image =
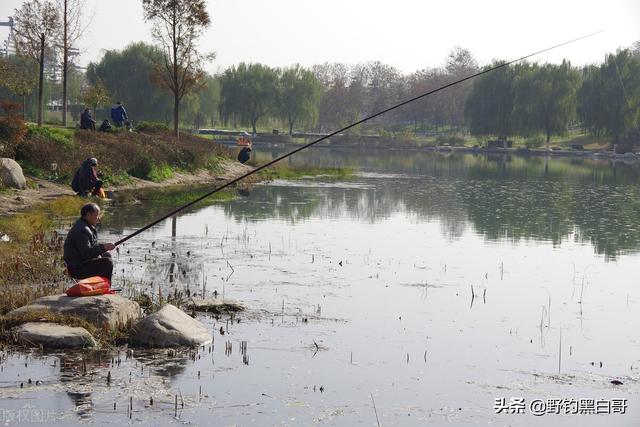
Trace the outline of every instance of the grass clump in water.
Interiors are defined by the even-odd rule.
[[[309,167],[301,167],[277,166],[261,170],[258,174],[264,179],[271,180],[275,179],[292,180],[296,180],[322,177],[337,180],[342,180],[351,178],[353,175],[353,170],[346,168],[331,168]]]

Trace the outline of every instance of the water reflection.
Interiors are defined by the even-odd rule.
[[[359,172],[347,183],[318,180],[290,183],[278,182],[255,187],[247,197],[239,197],[232,201],[210,201],[218,209],[223,209],[226,216],[235,221],[285,220],[293,223],[314,217],[325,218],[347,217],[356,221],[374,223],[400,212],[415,217],[417,221],[439,222],[442,233],[452,239],[461,237],[470,227],[490,241],[505,240],[515,242],[525,239],[549,241],[559,245],[568,238],[593,245],[595,252],[610,257],[637,251],[640,246],[640,226],[637,220],[640,213],[639,166],[580,158],[551,158],[510,156],[458,155],[404,151],[389,152],[324,149],[299,154],[292,161],[296,165],[328,167],[355,167]],[[110,219],[109,228],[122,234],[134,227],[138,227],[172,207],[180,200],[202,194],[206,189],[191,188],[185,196],[184,189],[166,191],[152,203],[119,206],[117,215]],[[282,153],[274,151],[257,151],[258,160],[266,160]]]

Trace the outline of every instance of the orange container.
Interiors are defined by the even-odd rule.
[[[115,292],[111,290],[109,279],[101,276],[93,276],[78,281],[66,291],[67,296],[73,297],[90,296],[108,294],[112,294]]]

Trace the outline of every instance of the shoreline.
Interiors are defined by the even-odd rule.
[[[114,193],[153,188],[162,188],[174,186],[184,186],[196,184],[214,184],[230,180],[250,171],[252,167],[232,161],[224,162],[224,170],[221,174],[202,169],[191,172],[175,172],[171,178],[158,182],[131,177],[129,183],[117,185],[111,185],[104,190],[108,193]],[[30,186],[23,190],[11,189],[4,189],[0,194],[0,216],[6,216],[18,214],[43,202],[51,201],[61,197],[77,195],[69,186],[31,176],[25,175],[29,182],[37,184],[35,189]]]

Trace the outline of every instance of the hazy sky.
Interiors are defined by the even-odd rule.
[[[599,30],[605,30],[603,34],[537,57],[539,61],[557,62],[566,57],[575,65],[602,61],[606,53],[640,40],[640,0],[543,0],[529,1],[507,0],[421,0],[324,0],[320,1],[294,0],[207,0],[212,23],[202,40],[202,50],[216,52],[217,58],[208,68],[212,72],[240,62],[259,62],[274,66],[284,66],[298,63],[307,66],[327,61],[353,64],[377,59],[406,72],[442,65],[448,52],[456,45],[469,49],[482,65],[495,58],[512,59],[554,44]],[[83,54],[79,61],[83,65],[100,58],[104,49],[119,49],[134,41],[151,41],[149,25],[143,22],[141,0],[86,0],[87,16],[93,15],[92,24],[80,44]],[[4,21],[22,4],[22,0],[0,0],[0,21]],[[0,40],[6,38],[9,30],[0,27]]]

